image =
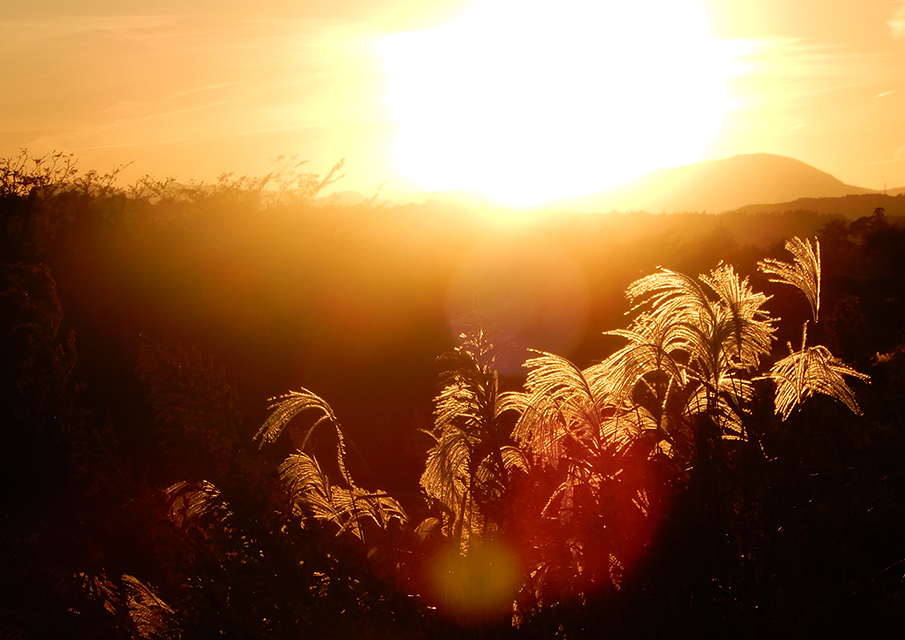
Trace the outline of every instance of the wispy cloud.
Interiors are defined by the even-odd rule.
[[[896,38],[900,38],[905,37],[905,1],[903,1],[893,13],[887,24],[890,28],[892,35]]]
[[[168,15],[146,15],[142,16],[68,16],[33,18],[0,19],[0,49],[38,52],[40,47],[56,47],[67,41],[82,41],[104,35],[133,35],[170,29],[180,20],[180,16]]]
[[[759,99],[766,99],[775,94],[785,100],[824,96],[834,92],[855,90],[874,91],[873,95],[879,98],[891,95],[896,91],[889,86],[895,87],[901,83],[901,71],[902,65],[900,52],[883,50],[874,52],[854,51],[840,45],[811,44],[799,39],[768,39],[758,41],[757,46],[751,54],[741,59],[752,68],[752,73],[738,85],[748,84],[758,93]]]
[[[124,126],[150,122],[174,118],[232,103],[237,99],[227,99],[212,102],[190,107],[159,112],[154,113],[137,118],[125,119],[111,123],[98,127],[95,131],[102,131],[114,129]]]

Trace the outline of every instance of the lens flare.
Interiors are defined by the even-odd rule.
[[[521,583],[522,569],[516,555],[506,546],[500,542],[486,541],[471,546],[466,554],[461,554],[455,546],[449,546],[434,557],[428,568],[428,581],[433,595],[443,610],[470,619],[486,618],[503,612],[512,605]]]

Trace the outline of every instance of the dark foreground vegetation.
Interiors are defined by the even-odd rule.
[[[517,216],[473,211],[450,204],[336,207],[319,204],[315,196],[331,180],[289,170],[263,179],[224,178],[216,184],[181,186],[148,180],[120,189],[114,175],[78,174],[67,157],[36,159],[0,159],[0,633],[9,638],[183,638],[236,637],[400,638],[901,637],[905,617],[905,226],[876,209],[850,220],[802,211],[783,214],[622,214]]]

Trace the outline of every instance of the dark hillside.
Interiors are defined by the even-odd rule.
[[[884,208],[887,216],[895,218],[905,217],[905,194],[894,195],[890,194],[873,193],[838,197],[800,198],[790,202],[771,204],[748,205],[737,209],[737,212],[747,214],[782,213],[794,211],[808,211],[826,215],[837,215],[853,220],[863,216],[866,211],[872,211],[878,208]]]
[[[837,216],[821,211],[740,210],[725,214],[552,213],[531,217],[440,202],[389,207],[320,205],[311,193],[262,194],[259,182],[244,180],[200,188],[117,189],[97,176],[82,182],[50,178],[7,184],[0,198],[0,276],[4,490],[0,507],[0,632],[15,637],[247,637],[435,637],[442,638],[651,637],[882,636],[903,623],[898,593],[905,573],[905,397],[905,229],[896,217],[876,207]],[[271,415],[266,399],[297,390]],[[878,196],[849,196],[851,207]],[[819,237],[822,268],[810,247]],[[819,368],[786,375],[792,365]]]
[[[660,266],[698,274],[725,260],[752,267],[763,251],[786,237],[814,235],[831,218],[806,212],[778,214],[547,214],[529,223],[512,224],[508,215],[479,214],[457,203],[434,203],[385,208],[288,206],[262,208],[244,202],[157,202],[88,199],[39,211],[37,217],[61,215],[53,231],[38,227],[28,253],[51,266],[65,311],[64,329],[74,328],[84,349],[80,369],[89,386],[85,393],[124,422],[142,421],[135,411],[140,390],[130,373],[141,338],[194,345],[217,358],[238,381],[243,406],[252,425],[263,420],[266,398],[300,386],[317,389],[334,403],[381,485],[403,492],[416,480],[418,451],[404,464],[396,464],[393,446],[428,421],[437,370],[436,356],[452,346],[456,331],[450,323],[474,309],[483,309],[490,322],[509,323],[516,349],[508,372],[519,377],[526,347],[554,350],[584,363],[599,357],[609,340],[600,331],[619,326],[627,309],[623,291],[629,281]],[[557,297],[557,279],[576,283],[567,300]],[[562,311],[545,318],[543,309]]]

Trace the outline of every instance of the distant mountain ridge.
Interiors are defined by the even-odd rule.
[[[541,206],[549,212],[578,212],[643,211],[651,213],[705,212],[714,213],[742,210],[749,213],[806,210],[855,217],[869,214],[878,206],[885,207],[889,215],[905,215],[905,187],[880,191],[846,184],[826,172],[790,157],[765,153],[756,153],[656,170],[617,186],[591,194],[558,199]],[[375,203],[392,206],[433,201],[456,203],[472,208],[506,208],[505,204],[476,191],[456,189],[408,194],[379,195]],[[358,192],[342,191],[318,199],[325,204],[344,205],[360,204],[370,198]]]
[[[905,189],[899,189],[897,195],[891,192],[883,193],[878,192],[837,197],[807,198],[801,198],[788,202],[768,204],[748,205],[738,208],[736,212],[748,214],[781,213],[796,211],[810,211],[822,214],[836,215],[852,219],[871,215],[877,208],[883,208],[888,217],[905,217]]]
[[[873,190],[846,184],[829,174],[793,158],[765,153],[737,155],[726,159],[706,161],[684,166],[657,170],[623,184],[591,195],[561,199],[548,204],[548,208],[590,212],[621,211],[675,212],[696,211],[716,213],[734,210],[750,205],[789,202],[803,198],[831,198],[851,195],[877,193]]]

